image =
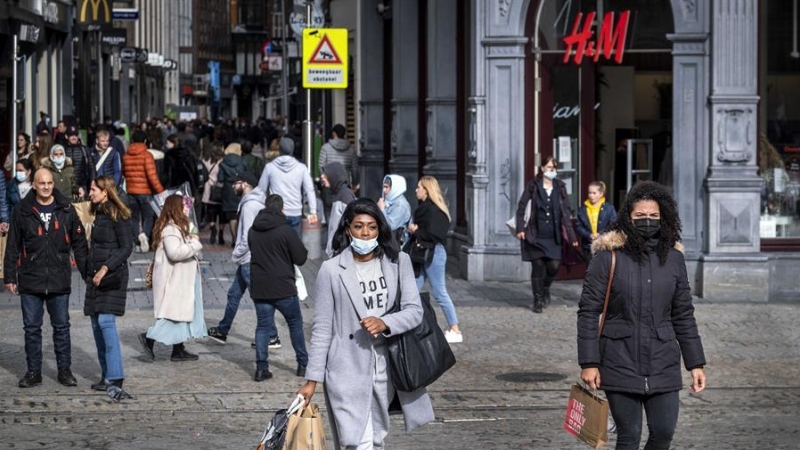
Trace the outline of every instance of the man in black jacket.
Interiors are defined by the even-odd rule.
[[[89,187],[91,182],[94,178],[94,164],[91,158],[91,154],[83,145],[80,140],[78,129],[73,125],[68,127],[66,131],[67,143],[65,150],[66,157],[70,158],[73,163],[75,178],[75,184],[78,188],[79,194],[82,200],[88,193]]]
[[[254,302],[257,314],[256,343],[257,368],[254,378],[257,382],[273,378],[269,368],[268,344],[270,329],[274,329],[274,312],[276,308],[283,315],[289,327],[291,342],[296,354],[297,365],[296,376],[304,377],[308,360],[303,331],[303,321],[295,281],[295,265],[303,265],[307,259],[307,251],[299,237],[292,227],[286,223],[286,218],[283,212],[283,199],[278,195],[267,196],[265,207],[257,216],[248,234],[248,243],[251,254],[251,296]]]
[[[42,381],[41,373],[42,359],[42,336],[41,329],[45,304],[50,317],[58,370],[58,381],[65,386],[75,386],[77,382],[71,371],[71,350],[69,312],[69,295],[71,291],[71,251],[74,257],[82,279],[86,279],[86,267],[88,250],[86,238],[80,220],[68,199],[55,189],[52,173],[44,168],[35,172],[33,189],[16,207],[11,220],[4,263],[4,284],[11,293],[20,293],[25,336],[27,372],[19,382],[19,387],[24,388],[40,385]]]

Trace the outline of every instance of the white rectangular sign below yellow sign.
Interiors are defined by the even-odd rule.
[[[348,29],[322,28],[304,28],[303,33],[303,87],[321,89],[342,89],[348,87]]]

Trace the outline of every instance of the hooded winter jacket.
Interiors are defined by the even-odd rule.
[[[407,189],[406,179],[399,175],[387,175],[383,179],[386,184],[388,178],[391,188],[388,194],[384,197],[386,206],[383,212],[389,223],[392,230],[406,227],[411,218],[411,210],[409,202],[404,195]]]
[[[4,262],[4,284],[17,284],[20,293],[40,295],[55,294],[67,294],[71,293],[72,253],[82,278],[86,279],[88,247],[83,227],[70,201],[55,188],[53,194],[56,205],[47,227],[37,209],[36,193],[32,190],[15,208],[10,225]]]
[[[705,361],[702,343],[697,328],[684,257],[679,243],[669,253],[665,262],[662,266],[655,250],[658,240],[654,241],[641,263],[636,263],[626,251],[627,236],[617,231],[601,235],[591,246],[595,256],[591,261],[585,278],[578,313],[578,361],[582,368],[598,367],[601,375],[601,388],[608,391],[648,394],[676,391],[682,389],[681,356],[687,370],[704,366]],[[598,337],[598,320],[603,308],[611,261],[611,250],[616,250],[616,267],[602,336]]]
[[[156,168],[155,160],[144,143],[132,143],[123,157],[123,170],[126,182],[126,189],[128,194],[133,195],[149,195],[162,193],[164,189],[159,179]]]
[[[91,163],[90,150],[79,143],[73,146],[68,143],[65,146],[65,155],[72,160],[73,164],[76,181],[77,186],[85,189],[87,194],[88,194],[89,185],[93,178],[94,168]]]
[[[263,210],[256,217],[248,234],[248,243],[251,253],[251,277],[250,296],[255,301],[261,301],[282,299],[297,295],[294,266],[303,265],[307,259],[307,251],[295,230],[286,223],[286,215]]]
[[[323,167],[323,171],[330,185],[330,189],[333,194],[333,201],[328,224],[328,236],[326,248],[326,254],[330,257],[333,255],[332,242],[335,231],[338,229],[341,218],[347,205],[356,199],[347,182],[348,175],[343,165],[337,162],[333,162]]]
[[[330,140],[321,147],[319,158],[319,168],[323,168],[328,164],[332,162],[338,162],[342,164],[348,175],[347,183],[351,186],[356,186],[359,184],[358,169],[358,156],[355,149],[347,139],[335,138]]]
[[[41,166],[49,169],[53,176],[55,189],[56,188],[69,199],[73,199],[78,193],[78,186],[76,182],[73,164],[71,158],[67,157],[65,160],[64,166],[60,169],[56,168],[50,157],[45,157],[41,159]]]
[[[284,202],[284,212],[286,216],[301,216],[303,211],[303,194],[305,194],[309,207],[310,214],[316,215],[317,209],[317,201],[314,186],[306,165],[300,162],[291,155],[282,155],[267,165],[260,178],[258,187],[267,194],[276,194],[281,196]]]
[[[256,217],[260,211],[264,209],[266,197],[263,191],[256,187],[243,196],[239,204],[239,219],[235,246],[232,255],[232,261],[238,265],[250,263],[251,259],[251,254],[248,243],[248,234]]]

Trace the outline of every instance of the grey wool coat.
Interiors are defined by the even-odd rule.
[[[372,383],[375,359],[371,349],[373,338],[359,325],[359,318],[367,315],[357,277],[352,251],[348,249],[322,264],[316,280],[315,305],[306,379],[324,383],[339,438],[337,445],[357,445],[365,428],[372,401]],[[396,296],[399,264],[401,275],[401,311],[381,317],[391,332],[389,336],[403,333],[419,325],[422,320],[423,312],[411,262],[407,254],[401,252],[396,265],[384,256],[381,261],[381,267],[388,286],[388,311],[394,303]],[[434,419],[432,404],[425,388],[412,392],[397,392],[404,416],[406,431],[410,432]]]

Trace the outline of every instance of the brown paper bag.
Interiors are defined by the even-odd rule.
[[[7,233],[2,233],[0,236],[0,279],[4,278],[4,267],[3,267],[6,250],[7,238]]]
[[[289,417],[286,434],[286,440],[284,441],[283,450],[327,450],[322,416],[320,412],[317,404],[311,403],[308,407],[300,409]]]
[[[92,228],[94,220],[94,216],[91,211],[91,201],[83,201],[72,204],[75,209],[79,219],[83,225],[87,241],[90,241]]]
[[[606,400],[598,396],[596,392],[589,391],[580,384],[576,383],[571,388],[564,425],[564,430],[595,449],[599,448],[608,441],[607,431],[608,423],[608,404]]]

